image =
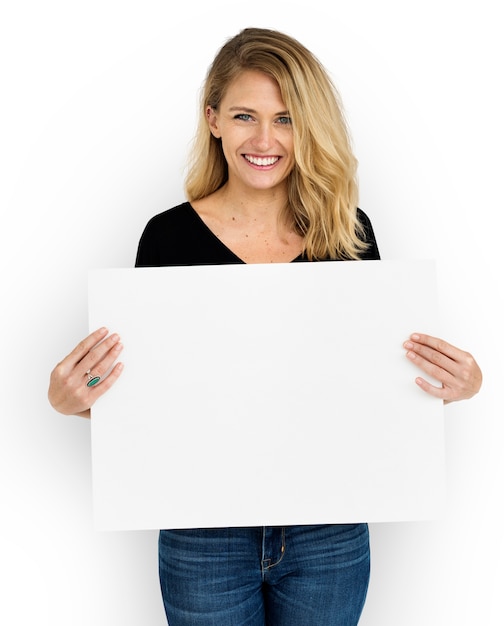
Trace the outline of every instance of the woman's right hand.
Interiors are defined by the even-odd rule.
[[[63,414],[90,417],[90,406],[112,386],[122,372],[123,366],[121,362],[113,365],[123,347],[117,334],[113,334],[107,337],[108,332],[107,328],[101,328],[91,334],[77,345],[71,353],[58,363],[51,373],[48,394],[49,401],[55,410]],[[91,377],[100,377],[99,382],[92,386],[86,386]],[[110,373],[104,377],[111,367]]]

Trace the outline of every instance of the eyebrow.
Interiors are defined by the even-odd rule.
[[[232,106],[227,110],[230,112],[234,112],[238,111],[248,113],[255,114],[258,112],[255,110],[247,107],[241,106]],[[277,116],[286,116],[290,113],[286,110],[282,111],[275,114]]]

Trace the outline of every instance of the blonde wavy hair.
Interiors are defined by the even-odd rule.
[[[304,253],[309,260],[332,259],[357,259],[366,247],[363,229],[357,217],[358,188],[356,179],[357,161],[353,154],[338,92],[318,59],[294,38],[277,31],[258,28],[246,28],[225,43],[216,56],[208,71],[201,95],[201,114],[189,161],[185,190],[189,201],[200,199],[216,191],[228,180],[228,170],[220,140],[211,135],[205,112],[208,105],[217,110],[229,85],[244,70],[258,70],[272,77],[278,83],[281,94],[292,121],[294,144],[295,165],[288,179],[288,204],[282,217],[304,238]]]

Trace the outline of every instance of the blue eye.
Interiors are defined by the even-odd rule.
[[[288,125],[292,124],[292,121],[290,117],[286,116],[281,116],[283,117],[278,118],[278,122],[283,125]]]
[[[248,121],[252,119],[251,116],[251,115],[243,113],[239,114],[237,114],[234,119],[240,119],[238,120]]]

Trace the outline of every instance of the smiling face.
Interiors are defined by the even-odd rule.
[[[294,154],[292,125],[290,117],[282,98],[277,82],[268,75],[258,71],[246,70],[231,83],[222,99],[218,111],[209,106],[206,110],[210,130],[214,136],[221,139],[223,152],[228,165],[229,186],[244,186],[250,189],[262,190],[285,189],[287,177],[294,165]]]

